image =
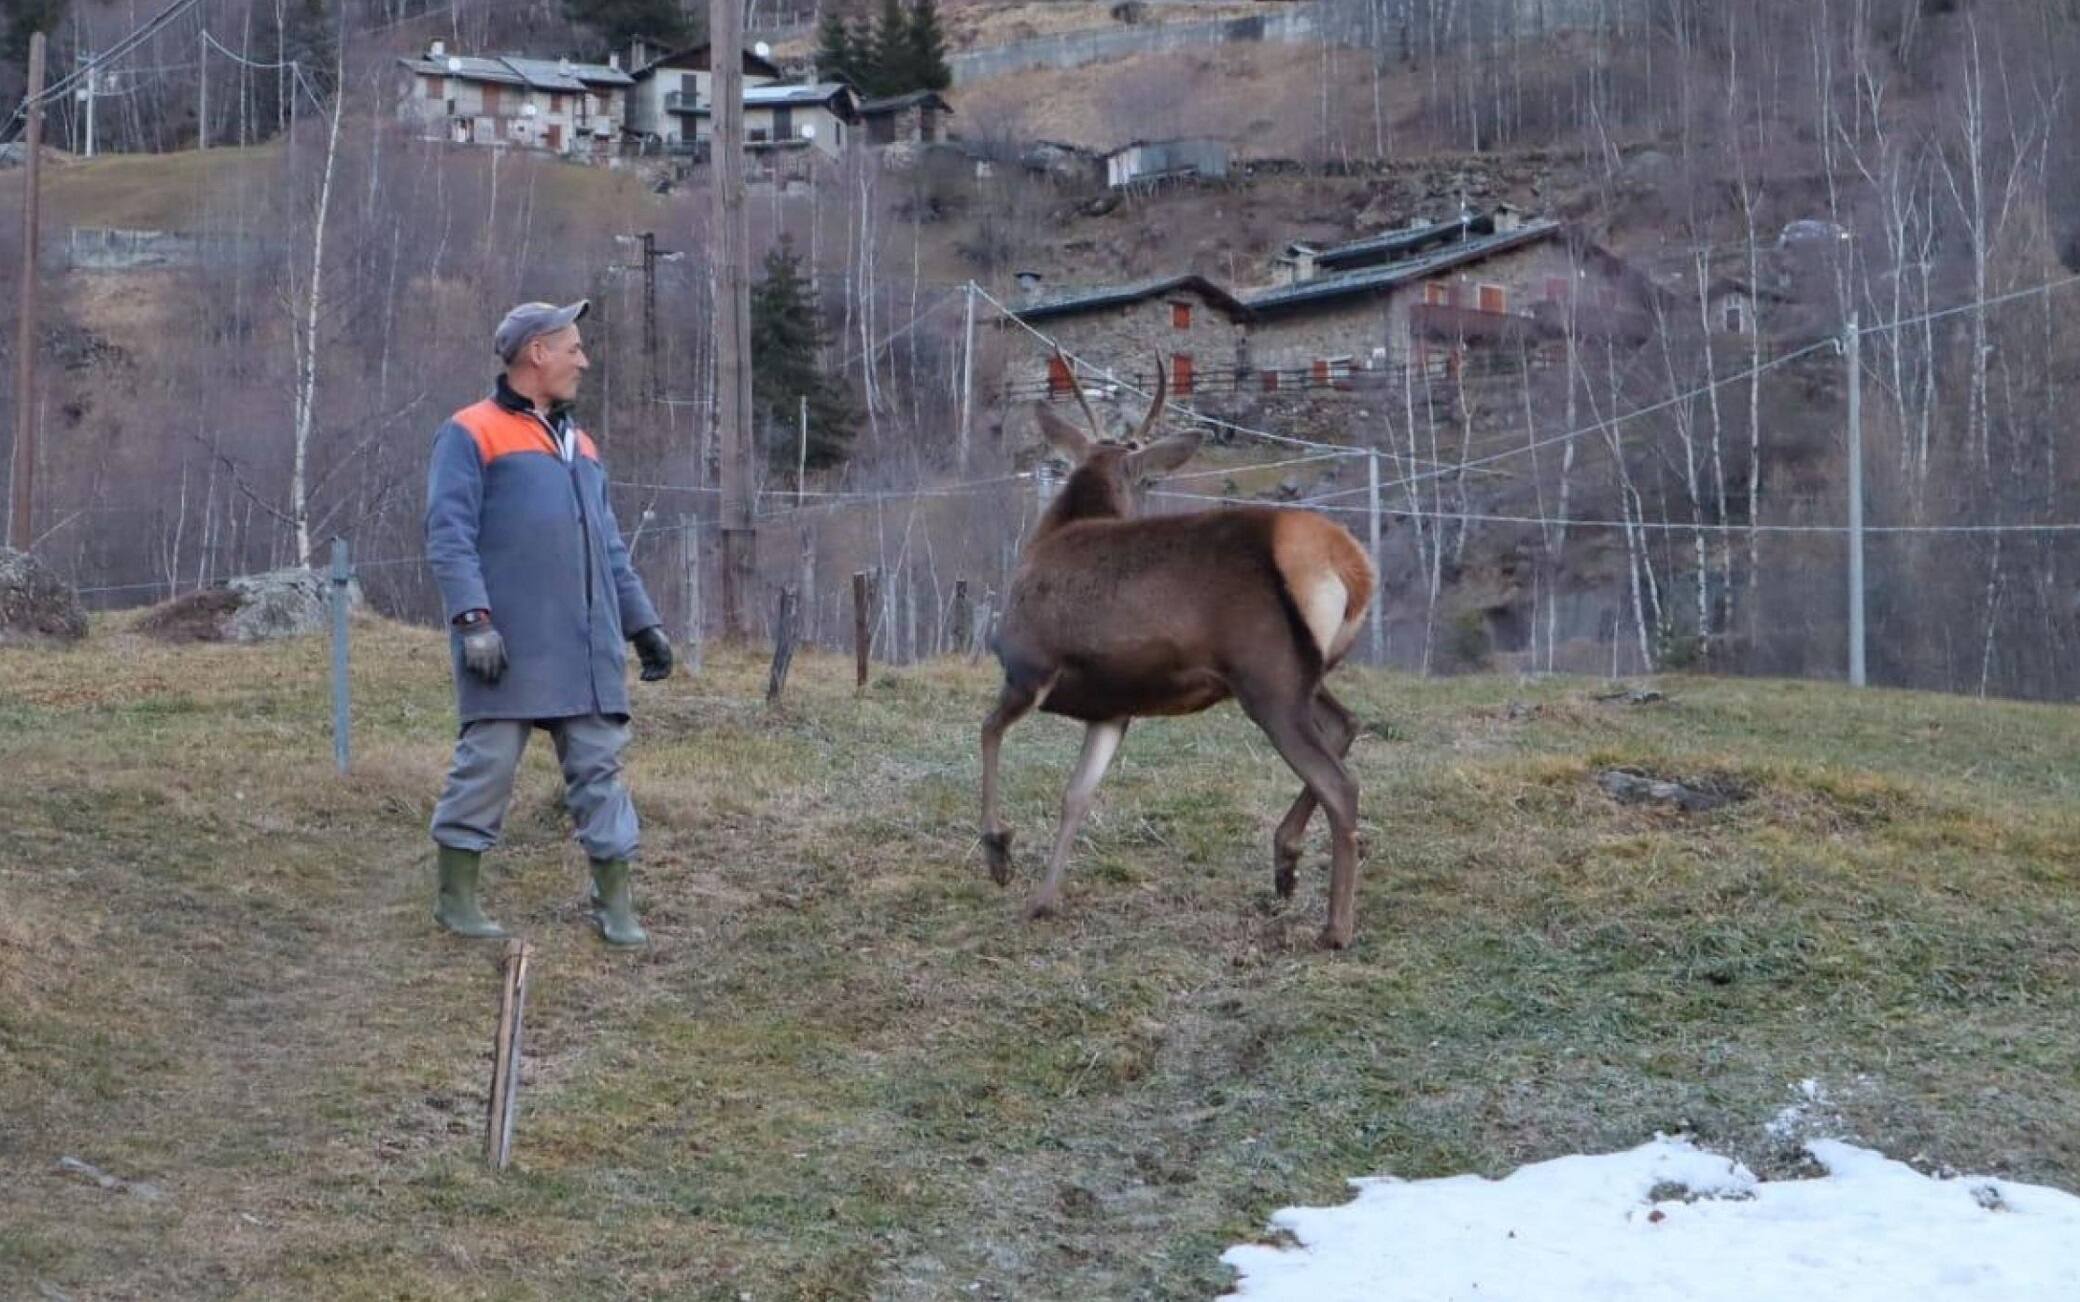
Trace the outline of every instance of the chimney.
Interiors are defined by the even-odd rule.
[[[1412,215],[1407,222],[1407,229],[1412,230],[1420,229],[1430,224],[1427,218],[1420,215]]]
[[[610,52],[608,56],[608,65],[611,70],[619,71],[621,67],[619,54],[615,52]]]
[[[439,60],[445,57],[445,41],[436,39],[431,41],[428,47],[427,58],[431,60]]]
[[[567,56],[559,58],[559,74],[565,77],[570,77],[573,72],[573,66],[571,61]]]
[[[641,37],[631,37],[628,58],[628,70],[632,73],[639,71],[648,64],[648,49],[646,41]]]
[[[1521,226],[1522,213],[1512,205],[1504,204],[1495,208],[1492,219],[1494,230],[1498,233],[1513,231]]]
[[[1029,304],[1039,301],[1042,292],[1043,278],[1041,273],[1033,271],[1019,271],[1015,276],[1021,301]]]

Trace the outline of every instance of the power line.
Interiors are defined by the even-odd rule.
[[[15,128],[25,122],[30,108],[46,104],[68,93],[72,87],[110,63],[125,56],[184,14],[200,5],[203,0],[172,0],[164,9],[68,75],[48,86],[33,101],[25,96],[4,129],[11,142]]]

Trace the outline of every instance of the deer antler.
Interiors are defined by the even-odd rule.
[[[1074,366],[1057,343],[1054,348],[1054,355],[1064,371],[1070,378],[1072,391],[1090,429],[1092,438],[1096,442],[1106,442],[1103,429],[1088,402]]]
[[[1156,367],[1155,390],[1150,408],[1132,437],[1131,441],[1137,444],[1144,444],[1150,434],[1155,428],[1166,406],[1167,394],[1167,359],[1159,352],[1156,356]]]

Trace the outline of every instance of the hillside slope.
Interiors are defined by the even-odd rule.
[[[1369,850],[1354,950],[1314,953],[1325,882],[1318,850],[1289,909],[1270,894],[1268,837],[1295,784],[1234,710],[1137,729],[1080,850],[1061,922],[1025,926],[973,854],[974,727],[992,691],[986,672],[945,665],[890,674],[856,697],[844,661],[807,655],[780,712],[756,705],[764,665],[722,655],[706,677],[640,690],[632,779],[648,829],[638,896],[656,943],[641,955],[605,953],[582,922],[583,862],[564,838],[546,746],[531,757],[488,892],[494,913],[537,945],[515,1170],[494,1179],[477,1162],[495,994],[490,954],[434,933],[424,826],[452,737],[439,635],[371,620],[355,627],[355,778],[331,773],[323,644],[166,649],[109,619],[73,652],[0,651],[0,1125],[0,1294],[77,1297],[1205,1297],[1224,1282],[1217,1255],[1282,1205],[1341,1201],[1348,1174],[1487,1172],[1688,1128],[1768,1174],[1793,1168],[1796,1142],[1765,1128],[1809,1077],[1837,1103],[1820,1123],[1917,1160],[2073,1187],[2080,1180],[2071,1045],[2080,1039],[2080,721],[2068,710],[1771,682],[1670,679],[1665,702],[1604,701],[1592,681],[1342,677],[1366,730],[1355,748]],[[1076,737],[1045,720],[1014,732],[1006,753],[1010,810],[1028,883]],[[1735,803],[1697,815],[1614,804],[1593,779],[1616,765],[1714,787]],[[55,1165],[67,1156],[164,1194],[107,1189]]]

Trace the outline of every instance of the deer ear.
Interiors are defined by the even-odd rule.
[[[1170,435],[1133,454],[1129,461],[1134,478],[1145,478],[1166,474],[1184,465],[1199,449],[1202,436],[1195,430]]]
[[[1088,456],[1095,445],[1090,435],[1065,420],[1043,404],[1035,404],[1035,417],[1042,435],[1052,447],[1079,466]]]

